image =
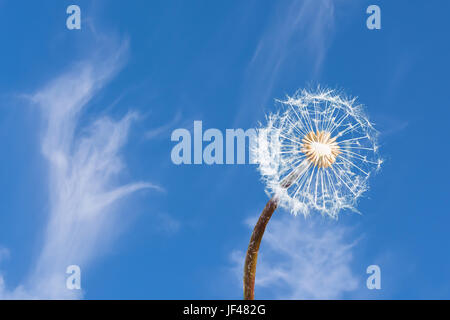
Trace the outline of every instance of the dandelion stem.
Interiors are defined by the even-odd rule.
[[[272,215],[276,209],[278,205],[278,200],[276,196],[269,200],[261,214],[256,224],[251,237],[246,256],[244,270],[244,276],[243,280],[244,286],[244,300],[254,300],[254,295],[255,279],[257,259],[259,249],[263,235],[265,231],[267,225]]]

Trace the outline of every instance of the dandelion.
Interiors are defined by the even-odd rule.
[[[261,240],[268,222],[277,206],[283,207],[295,215],[300,214],[307,216],[314,211],[336,219],[340,211],[344,209],[356,210],[357,199],[368,189],[368,178],[381,167],[382,161],[378,156],[377,133],[365,114],[361,105],[357,105],[355,99],[348,99],[339,95],[334,90],[318,90],[314,92],[303,90],[283,101],[278,101],[282,107],[280,111],[267,117],[267,125],[258,129],[257,140],[252,152],[266,185],[266,192],[272,196],[263,211],[256,225],[251,238],[244,267],[244,299],[254,299],[254,286],[257,256]]]

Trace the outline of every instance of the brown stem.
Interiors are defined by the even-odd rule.
[[[254,300],[254,292],[257,258],[260,245],[266,227],[272,215],[276,209],[278,205],[278,199],[274,196],[266,205],[263,211],[256,224],[251,237],[246,256],[244,268],[244,276],[243,280],[244,286],[244,300]]]

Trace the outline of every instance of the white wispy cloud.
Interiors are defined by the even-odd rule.
[[[292,1],[279,6],[271,23],[267,26],[267,30],[262,36],[253,55],[250,65],[251,66],[259,62],[266,66],[262,69],[268,76],[272,76],[276,74],[278,69],[289,54],[301,48],[303,53],[302,59],[307,59],[314,62],[314,66],[317,72],[322,63],[331,40],[335,23],[335,3],[331,0],[306,0],[302,1]]]
[[[155,215],[156,220],[156,224],[158,231],[162,232],[165,234],[172,234],[176,233],[180,230],[181,226],[181,222],[177,219],[170,215],[166,213],[159,213]]]
[[[349,230],[333,221],[324,220],[320,217],[310,217],[306,219],[285,214],[281,217],[274,216],[268,225],[261,245],[257,268],[255,294],[256,298],[285,299],[338,299],[357,289],[361,280],[352,270],[351,265],[353,257],[353,250],[355,243],[348,242]],[[231,258],[235,265],[233,269],[240,281],[243,274],[244,252],[236,250],[232,253]],[[246,223],[251,231],[254,226],[256,219],[249,219]]]
[[[3,278],[0,278],[0,298],[41,298],[48,299],[81,298],[83,292],[66,290],[66,267],[73,264],[79,265],[82,269],[90,264],[114,236],[115,231],[119,228],[120,200],[138,190],[146,188],[162,190],[159,186],[146,182],[137,182],[120,185],[118,179],[125,166],[120,156],[121,149],[127,141],[129,127],[137,115],[130,113],[118,121],[103,117],[86,126],[80,122],[80,117],[91,99],[117,72],[123,64],[127,54],[127,43],[117,46],[108,46],[97,52],[92,59],[82,61],[29,97],[33,104],[41,109],[45,124],[42,135],[42,153],[48,161],[49,179],[49,205],[48,222],[44,236],[42,249],[35,264],[31,269],[30,275],[22,285],[12,291],[6,291]]]
[[[254,110],[248,106],[266,106],[271,98],[274,85],[279,81],[282,71],[292,67],[287,63],[300,59],[306,62],[311,66],[310,70],[301,70],[297,71],[315,76],[319,74],[329,48],[332,42],[335,25],[335,11],[336,1],[330,0],[305,0],[303,1],[284,1],[274,3],[274,8],[262,33],[247,67],[244,80],[245,97],[242,106],[238,111],[235,122],[237,122],[246,115],[254,114]]]
[[[161,126],[148,130],[145,134],[145,138],[148,139],[152,139],[160,137],[164,137],[165,138],[170,137],[171,132],[180,121],[182,118],[182,113],[179,109],[173,118],[171,121]]]

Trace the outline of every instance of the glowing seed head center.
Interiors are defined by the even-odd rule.
[[[312,148],[314,152],[318,154],[320,156],[326,156],[331,155],[331,148],[328,144],[316,142],[312,142],[311,145]]]
[[[307,159],[315,166],[321,168],[327,168],[334,164],[336,158],[340,153],[340,148],[337,142],[335,137],[331,138],[330,132],[324,131],[317,131],[315,132],[311,131],[303,138],[302,143],[302,147],[301,151],[305,154]]]

